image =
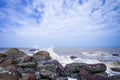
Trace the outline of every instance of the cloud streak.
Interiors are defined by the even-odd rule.
[[[15,0],[17,1],[10,0],[4,1],[6,0],[0,0],[0,32],[0,36],[3,36],[3,38],[13,40],[16,44],[18,47],[17,42],[21,43],[25,40],[29,40],[30,39],[37,42],[32,44],[32,40],[27,44],[31,43],[31,45],[40,44],[44,43],[44,45],[51,45],[51,44],[57,46],[61,45],[56,42],[60,42],[61,44],[68,43],[62,46],[66,46],[67,46],[69,43],[72,48],[72,45],[76,47],[77,46],[78,48],[81,43],[84,48],[84,45],[88,46],[93,45],[91,44],[89,45],[90,41],[89,43],[88,38],[95,46],[94,42],[96,42],[96,44],[99,48],[99,44],[99,43],[103,44],[107,42],[108,40],[110,44],[112,42],[107,39],[115,38],[113,41],[120,40],[120,35],[119,37],[120,31],[120,8],[119,3],[120,5],[120,0],[108,0],[110,1],[104,0]],[[18,40],[14,40],[9,36],[13,36],[13,35],[18,37],[18,39]],[[118,43],[117,42],[113,45],[114,44],[108,45],[100,45],[101,46],[114,46]],[[3,42],[8,42],[5,40],[0,38],[2,43]],[[39,43],[39,40],[37,40],[42,38]],[[23,41],[19,40],[20,39],[23,39]],[[102,39],[106,39],[107,40],[100,40]],[[50,44],[47,43],[49,43],[50,40]]]

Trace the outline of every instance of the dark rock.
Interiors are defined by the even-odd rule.
[[[24,75],[22,79],[23,80],[36,80],[36,79],[35,75],[29,74],[25,75]]]
[[[17,57],[22,57],[27,54],[25,54],[25,53],[16,48],[12,48],[10,49],[6,52],[4,53],[8,56],[11,56],[16,58]]]
[[[68,78],[66,77],[60,77],[55,80],[68,80]]]
[[[114,56],[120,56],[117,54],[111,54]]]
[[[31,49],[28,51],[36,51],[38,49]]]
[[[93,75],[89,73],[86,71],[80,71],[79,75],[82,79],[91,80],[111,80],[109,78],[97,75]]]
[[[78,58],[75,56],[70,56],[71,60],[72,59]]]
[[[116,72],[120,72],[120,66],[119,68],[115,67],[117,68],[110,68],[111,70]]]
[[[19,78],[12,74],[4,73],[0,73],[0,80],[19,80]]]
[[[120,80],[120,75],[115,75],[113,76],[108,77],[112,80]]]
[[[46,51],[40,51],[33,55],[35,58],[39,58],[41,60],[47,60],[51,59],[51,58],[48,52]]]
[[[24,68],[35,68],[36,67],[36,63],[34,62],[28,62],[24,63],[19,63],[18,66]]]
[[[89,64],[86,66],[86,70],[90,72],[91,73],[96,73],[105,72],[107,68],[105,64],[99,63],[97,64]]]
[[[55,79],[59,76],[57,74],[52,72],[48,70],[42,69],[42,71],[41,69],[39,73],[41,77],[42,78],[52,80],[57,80]]]
[[[7,56],[4,54],[0,53],[0,59],[5,58]]]
[[[108,77],[108,74],[106,72],[102,72],[100,73],[96,73],[93,75],[105,76],[103,77]]]
[[[38,70],[45,69],[55,73],[59,75],[60,75],[64,68],[57,60],[48,60],[50,61],[46,61],[41,64],[42,65],[38,67]]]
[[[105,65],[100,63],[101,64],[92,64],[78,63],[70,63],[72,64],[67,64],[65,67],[66,71],[69,73],[77,73],[81,71],[81,70],[85,70],[91,73],[94,73],[105,72],[106,68],[106,66]]]

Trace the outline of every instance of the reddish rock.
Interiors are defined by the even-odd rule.
[[[35,57],[30,56],[26,56],[23,61],[24,62],[31,62],[35,61],[34,58]]]
[[[23,76],[22,80],[36,80],[36,79],[35,75],[29,74],[27,74]]]
[[[47,60],[51,59],[50,55],[49,54],[47,51],[40,51],[33,55],[35,58],[36,56],[42,59]]]
[[[6,52],[4,53],[8,56],[17,57],[22,57],[27,54],[25,54],[25,53],[16,48],[12,48],[10,49]]]
[[[5,71],[6,70],[12,73],[13,74],[14,74],[18,77],[19,77],[19,73],[17,69],[17,66],[15,65],[9,65],[5,67]]]
[[[86,71],[80,71],[79,76],[82,78],[89,80],[111,80],[109,78],[97,75],[93,75],[89,73]]]
[[[18,80],[20,79],[12,74],[4,73],[0,73],[0,80]]]
[[[13,62],[13,60],[9,59],[7,60],[6,60],[0,64],[1,67],[6,67],[4,66],[11,65]]]

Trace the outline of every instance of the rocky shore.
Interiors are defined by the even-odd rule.
[[[57,60],[53,60],[48,52],[44,51],[40,51],[36,53],[32,56],[30,56],[16,48],[13,48],[4,53],[0,53],[0,80],[68,80],[68,77],[77,79],[78,80],[120,80],[120,75],[108,76],[109,75],[105,72],[107,68],[105,64],[101,63],[95,64],[77,63],[73,63],[67,64],[64,66],[58,61]]]

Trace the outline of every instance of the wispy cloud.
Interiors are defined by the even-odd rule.
[[[8,37],[13,35],[18,37],[20,39],[27,40],[33,38],[34,38],[34,42],[36,39],[46,38],[44,39],[50,39],[52,43],[54,40],[59,41],[64,44],[67,41],[71,42],[78,41],[74,44],[76,44],[80,42],[82,43],[85,39],[88,43],[87,39],[90,39],[93,44],[94,40],[99,43],[99,42],[103,42],[95,39],[100,39],[113,36],[118,37],[117,39],[120,39],[120,36],[117,34],[120,34],[120,4],[120,0],[72,0],[0,0],[0,32],[0,36]],[[37,42],[39,42],[39,41],[35,41]],[[81,40],[82,37],[82,42]],[[64,39],[66,40],[61,40]]]

